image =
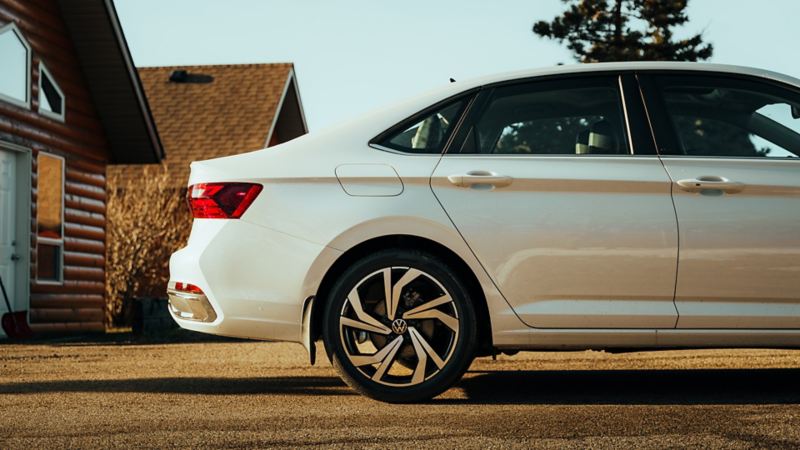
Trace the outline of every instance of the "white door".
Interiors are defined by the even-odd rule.
[[[652,111],[657,111],[656,124],[661,123],[658,138],[665,154],[661,159],[674,182],[674,202],[679,223],[680,243],[676,298],[679,315],[678,328],[800,329],[800,91],[759,81],[710,76],[665,76],[650,84]]]
[[[539,328],[673,328],[678,320],[673,300],[677,258],[677,224],[670,196],[670,180],[657,156],[632,156],[617,77],[603,77],[505,86],[481,93],[454,143],[459,148],[443,156],[432,177],[432,189],[459,231],[513,308],[526,324]]]
[[[16,216],[15,211],[16,191],[16,176],[15,153],[0,149],[0,274],[11,304],[15,309],[15,262],[12,258],[15,254],[15,241],[16,231],[15,226]],[[4,301],[0,301],[0,312],[5,313],[7,309]]]

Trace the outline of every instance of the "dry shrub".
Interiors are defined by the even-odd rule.
[[[151,297],[165,297],[169,273],[168,263],[171,253],[185,245],[191,226],[191,217],[185,202],[185,189],[176,188],[166,168],[161,165],[145,166],[142,178],[132,183],[125,183],[127,178],[117,171],[108,178],[106,265],[106,323],[112,326],[125,326],[126,307],[133,298]]]

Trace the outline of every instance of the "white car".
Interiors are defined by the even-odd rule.
[[[441,393],[461,377],[475,356],[535,349],[643,349],[713,347],[800,347],[800,80],[758,69],[689,63],[616,63],[569,66],[462,81],[332,130],[305,136],[274,148],[192,164],[188,199],[195,219],[188,245],[171,256],[168,292],[173,317],[184,328],[218,335],[304,343],[314,361],[315,341],[322,339],[329,359],[349,385],[365,395],[388,402],[417,402]]]

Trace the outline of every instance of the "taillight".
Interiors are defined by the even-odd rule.
[[[194,218],[215,219],[213,218],[236,219],[241,217],[262,190],[262,185],[251,183],[200,183],[190,186],[188,193],[188,202]]]
[[[178,291],[201,295],[205,293],[197,286],[189,283],[177,282],[175,284],[175,290]]]

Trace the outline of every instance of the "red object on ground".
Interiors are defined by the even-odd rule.
[[[8,337],[14,339],[25,339],[33,337],[33,332],[30,328],[27,322],[27,311],[21,311],[13,312],[1,277],[0,278],[0,287],[8,312],[2,316],[0,321],[3,330]]]
[[[18,311],[4,314],[2,317],[2,329],[9,338],[16,339],[28,339],[33,337],[33,332],[30,328],[27,322],[27,311]]]

